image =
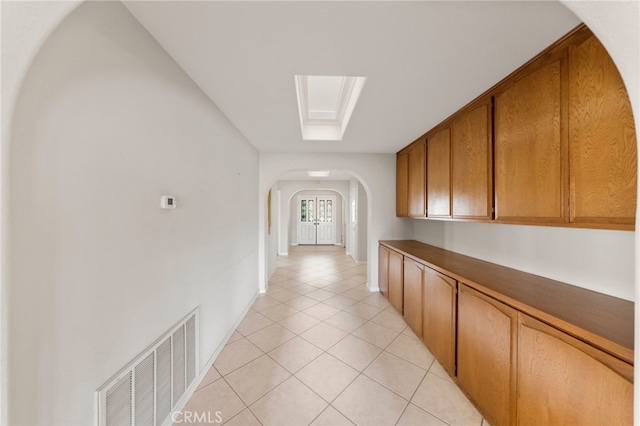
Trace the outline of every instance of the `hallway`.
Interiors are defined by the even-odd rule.
[[[271,278],[267,294],[259,296],[182,412],[185,422],[191,413],[211,422],[222,422],[227,425],[482,425],[484,420],[383,296],[366,290],[366,265],[356,265],[340,246],[298,246],[291,248],[289,257],[279,257],[278,266]]]

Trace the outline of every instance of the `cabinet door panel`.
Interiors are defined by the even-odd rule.
[[[569,66],[569,125],[571,204],[571,221],[578,223],[612,223],[633,225],[635,221],[637,168],[636,136],[630,102],[623,82],[613,61],[594,35],[578,45],[570,47]]]
[[[389,298],[389,272],[389,252],[390,250],[383,246],[379,245],[378,278],[380,291],[385,297]]]
[[[461,387],[477,405],[492,425],[507,425],[511,423],[515,407],[515,340],[517,329],[517,311],[466,286],[460,284],[458,299],[458,351],[457,376]]]
[[[463,114],[454,120],[451,130],[452,182],[452,209],[453,217],[461,218],[492,219],[493,191],[492,170],[491,105],[491,100]]]
[[[427,147],[427,216],[432,217],[447,217],[451,215],[450,180],[450,129],[447,128],[436,133],[432,136],[428,138]]]
[[[566,198],[568,183],[566,148],[561,101],[562,84],[561,73],[565,60],[556,60],[519,80],[495,98],[495,155],[496,219],[515,222],[540,222],[555,223],[568,221],[567,213],[568,203]]]
[[[633,367],[603,352],[521,313],[518,344],[517,413],[518,424],[525,425],[555,424],[578,425],[620,425],[633,423]]]
[[[403,313],[403,262],[404,256],[397,252],[391,250],[389,251],[388,282],[389,294],[388,299],[392,306],[401,314]]]
[[[424,266],[419,263],[408,258],[404,258],[404,318],[406,322],[418,337],[422,337],[422,302],[423,280],[423,274]]]
[[[402,152],[397,154],[396,165],[396,216],[401,217],[408,217],[408,190],[409,168],[409,157],[407,152]]]
[[[409,216],[414,217],[423,217],[427,214],[425,213],[426,205],[425,201],[426,193],[426,145],[424,141],[420,141],[413,144],[409,152],[409,195],[408,199],[409,203]]]
[[[429,268],[424,268],[424,284],[422,304],[423,308],[423,325],[422,329],[423,341],[443,367],[451,376],[455,376],[455,345],[456,315],[456,281]]]

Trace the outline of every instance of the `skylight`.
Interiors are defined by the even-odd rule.
[[[295,75],[295,81],[303,140],[341,140],[366,79],[365,77]]]

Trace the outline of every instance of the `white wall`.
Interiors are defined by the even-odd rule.
[[[357,182],[357,239],[358,239],[357,246],[357,254],[356,259],[358,263],[365,263],[368,259],[368,254],[367,250],[368,246],[368,237],[367,232],[368,224],[367,195],[361,183]],[[377,250],[372,252],[372,255],[377,257]],[[392,204],[395,204],[395,199],[394,197]]]
[[[417,240],[463,254],[600,292],[629,300],[634,300],[634,232],[597,230],[550,227],[422,220],[413,220],[413,238]]]
[[[203,363],[211,357],[257,291],[257,153],[119,2],[87,2],[74,11],[46,42],[32,64],[18,96],[10,142],[8,228],[4,228],[7,262],[5,327],[8,355],[8,424],[93,424],[95,415],[94,398],[96,389],[154,340],[196,306],[201,308],[200,358]],[[160,194],[175,194],[179,208],[169,211],[159,209]]]

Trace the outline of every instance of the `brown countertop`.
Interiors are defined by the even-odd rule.
[[[541,320],[579,339],[598,347],[627,362],[633,364],[634,335],[634,303],[629,301],[546,278],[459,254],[412,240],[379,241],[382,244],[478,290],[516,309]]]

